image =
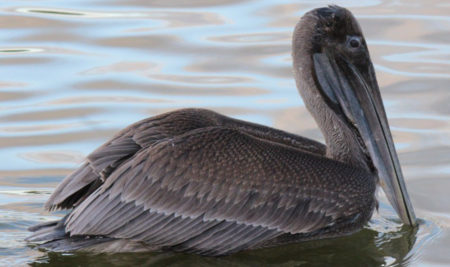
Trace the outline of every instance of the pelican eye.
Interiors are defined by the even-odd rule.
[[[347,44],[352,48],[355,49],[355,48],[359,48],[361,45],[361,41],[360,37],[352,36],[353,37],[349,37],[348,40]]]
[[[360,42],[358,40],[354,39],[353,38],[350,42],[351,47],[356,48],[360,46]]]

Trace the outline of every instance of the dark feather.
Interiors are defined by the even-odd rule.
[[[95,235],[136,240],[163,247],[173,247],[177,250],[191,250],[210,255],[227,253],[242,248],[251,247],[285,233],[295,234],[313,232],[326,227],[355,206],[356,199],[361,210],[367,204],[356,198],[351,200],[349,196],[362,194],[360,187],[351,187],[358,182],[371,182],[370,178],[364,171],[348,167],[340,163],[293,148],[289,148],[259,139],[235,129],[220,127],[206,127],[173,138],[160,141],[138,152],[113,171],[102,186],[85,199],[70,215],[65,228],[72,236]],[[322,173],[335,173],[339,169],[340,183],[349,185],[336,191],[337,186]],[[254,171],[254,165],[273,176],[270,180],[259,172]],[[327,166],[328,170],[320,170],[322,176],[313,170],[316,165]],[[191,159],[189,164],[179,164],[179,158]],[[249,160],[252,154],[260,155],[259,160]],[[321,185],[320,192],[328,192],[327,196],[317,192],[316,185]],[[280,169],[279,164],[292,166],[288,169]],[[215,151],[225,151],[217,156]],[[225,144],[229,149],[222,149]],[[327,164],[320,163],[327,160]]]
[[[100,147],[88,156],[86,162],[60,183],[44,206],[47,210],[72,208],[98,188],[119,166],[128,160],[141,150],[147,148],[153,144],[165,139],[181,135],[196,129],[214,126],[225,126],[229,128],[236,129],[259,138],[278,143],[296,147],[303,150],[322,155],[325,153],[325,148],[322,144],[308,139],[271,128],[256,124],[251,124],[230,118],[208,110],[196,109],[185,109],[163,114],[137,122],[118,133],[111,140]]]
[[[354,186],[358,183],[374,183],[370,175],[366,172],[323,157],[323,146],[313,141],[254,124],[244,124],[210,111],[189,109],[165,114],[139,122],[124,130],[110,141],[92,153],[85,164],[62,182],[47,203],[50,208],[75,206],[64,224],[64,233],[70,234],[72,241],[60,245],[66,247],[86,244],[76,237],[89,236],[99,236],[143,242],[149,246],[212,255],[226,254],[266,242],[281,235],[308,233],[325,229],[334,221],[353,216],[373,200],[362,197],[368,194],[360,190],[374,190],[374,186]],[[349,185],[338,189],[335,175],[340,184]],[[315,166],[327,166],[320,170]]]

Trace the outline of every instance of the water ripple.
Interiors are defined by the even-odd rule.
[[[291,68],[290,49],[292,29],[302,14],[329,1],[311,1],[174,0],[50,1],[27,3],[6,0],[0,8],[0,21],[2,37],[0,41],[0,154],[0,229],[4,234],[0,239],[0,265],[44,264],[57,265],[70,259],[73,264],[164,264],[168,261],[181,264],[206,265],[258,266],[262,264],[283,265],[319,264],[330,265],[428,265],[449,264],[450,256],[445,251],[450,245],[450,201],[446,190],[450,185],[450,101],[449,80],[450,50],[448,5],[441,1],[361,1],[341,0],[337,4],[349,7],[359,19],[368,41],[396,144],[420,224],[418,229],[412,230],[399,225],[392,210],[381,202],[382,216],[376,215],[365,229],[358,234],[342,239],[242,254],[224,259],[207,259],[193,255],[154,254],[143,257],[122,255],[99,256],[47,254],[28,248],[22,240],[28,234],[25,228],[34,223],[54,219],[62,214],[50,215],[43,211],[42,204],[59,181],[79,165],[84,157],[126,125],[149,116],[179,108],[192,106],[210,108],[234,117],[269,125],[319,140],[323,138],[296,91]]]

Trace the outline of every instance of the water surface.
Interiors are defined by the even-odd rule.
[[[48,253],[31,248],[23,241],[28,226],[60,217],[62,213],[47,213],[41,207],[60,180],[78,166],[86,155],[128,124],[159,113],[184,107],[200,107],[212,109],[227,115],[279,128],[318,140],[322,138],[296,91],[291,69],[290,42],[292,30],[301,15],[310,9],[328,4],[324,1],[156,0],[25,1],[1,1],[0,7],[0,139],[0,265],[19,265],[82,266],[88,264],[106,265],[203,266],[215,265],[246,266],[272,265],[277,266],[446,266],[450,264],[450,148],[450,5],[444,1],[332,1],[352,10],[360,21],[370,48],[394,137],[411,196],[420,224],[417,230],[401,226],[392,209],[383,200],[379,212],[361,232],[345,238],[304,243],[270,249],[240,253],[227,257],[215,258],[169,253],[94,255],[78,253]]]

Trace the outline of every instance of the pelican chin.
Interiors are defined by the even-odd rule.
[[[356,20],[348,10],[337,6],[331,6],[312,10],[305,14],[295,28],[292,45],[293,65],[297,87],[308,109],[316,121],[325,138],[326,145],[306,138],[268,127],[234,119],[203,109],[183,109],[155,116],[130,125],[89,155],[81,166],[60,183],[44,206],[49,210],[71,209],[62,220],[41,224],[30,228],[34,233],[27,239],[31,242],[41,242],[40,247],[56,251],[84,250],[102,252],[145,251],[171,250],[211,255],[224,255],[247,249],[253,249],[309,240],[344,236],[358,231],[370,219],[377,204],[375,192],[379,183],[404,224],[415,225],[415,216],[406,189],[365,39]]]

